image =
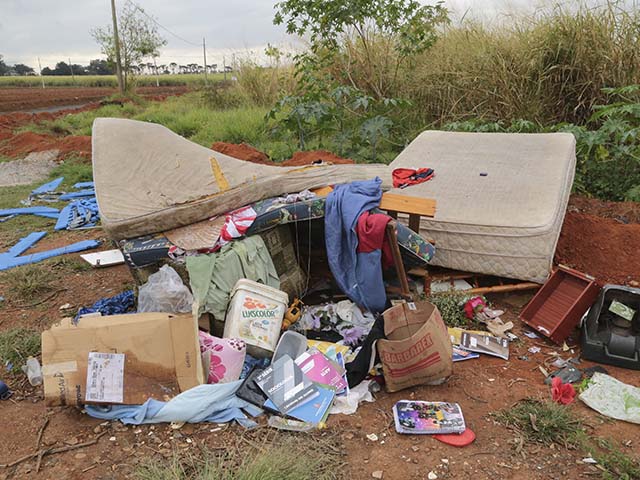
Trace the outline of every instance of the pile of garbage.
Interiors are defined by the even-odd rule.
[[[270,427],[304,432],[324,427],[330,414],[353,414],[361,401],[374,402],[374,394],[383,388],[390,392],[448,381],[455,362],[477,360],[482,354],[509,360],[510,343],[519,338],[512,332],[513,322],[502,322],[503,311],[492,309],[486,298],[464,285],[454,307],[474,328],[447,327],[438,308],[431,302],[391,294],[393,278],[384,275],[386,240],[382,239],[372,251],[375,257],[363,267],[363,256],[348,241],[352,225],[376,206],[364,201],[347,219],[343,207],[333,214],[325,206],[325,238],[341,239],[326,253],[332,278],[321,278],[321,286],[308,287],[313,277],[310,264],[286,290],[267,234],[247,235],[259,216],[252,206],[233,211],[223,218],[219,236],[208,250],[173,250],[170,260],[150,274],[134,293],[132,289],[84,308],[42,334],[44,374],[34,358],[25,367],[32,384],[43,383],[47,405],[82,405],[89,415],[102,419],[116,419],[129,424],[165,422],[236,422],[252,428],[264,413]],[[589,306],[601,295],[583,324],[586,332],[602,317],[600,310],[606,305],[606,318],[620,329],[624,318],[631,330],[639,307],[637,290],[609,286],[601,291],[588,277],[561,266],[520,314],[523,321],[535,329],[524,334],[533,339],[543,335],[560,344],[568,337]],[[619,410],[619,403],[603,399],[603,390],[627,398],[636,398],[639,392],[607,375],[605,369],[578,370],[578,360],[558,358],[543,371],[553,399],[568,404],[578,395],[572,384],[587,376],[592,379],[579,398],[599,412],[630,421],[639,420],[634,412]],[[441,441],[460,446],[471,444],[476,436],[465,423],[460,405],[436,399],[397,402],[392,409],[398,434],[431,434]],[[566,281],[574,285],[582,279],[584,289],[574,293],[583,303],[556,296]],[[611,333],[606,348],[585,345],[582,356],[594,355],[614,351],[620,339]],[[311,245],[291,245],[291,235],[277,240],[280,250],[295,252],[299,265],[301,251]],[[314,192],[302,192],[289,200],[271,203],[287,209],[292,204],[314,200]],[[376,198],[376,183],[356,182],[347,186],[362,193],[369,186]],[[570,307],[563,317],[548,307],[558,298],[558,307]],[[300,222],[290,226],[298,237]],[[336,232],[326,232],[338,218]],[[325,201],[336,209],[335,197]],[[533,346],[529,351],[532,356],[541,349]],[[550,310],[556,313],[552,318],[545,317]]]
[[[429,184],[448,177],[436,190],[445,198],[460,169],[447,164],[434,168],[395,168],[390,176],[397,192],[382,192],[382,178],[305,188],[316,181],[313,169],[291,170],[300,177],[300,191],[283,193],[280,178],[269,169],[268,190],[281,193],[268,199],[231,170],[237,160],[209,158],[205,162],[219,191],[195,201],[179,191],[169,200],[163,191],[147,197],[161,206],[140,216],[132,194],[124,218],[111,218],[103,209],[103,220],[120,251],[91,260],[101,266],[126,262],[139,287],[96,302],[42,333],[42,371],[34,358],[25,367],[32,384],[43,383],[47,405],[80,406],[93,417],[135,424],[166,422],[236,422],[250,428],[266,416],[269,427],[306,432],[323,427],[330,415],[355,413],[361,401],[372,402],[381,389],[391,392],[448,382],[456,362],[477,361],[483,354],[508,361],[515,340],[514,323],[502,320],[505,312],[493,308],[483,293],[540,289],[519,316],[530,329],[523,334],[531,340],[544,336],[574,356],[573,347],[565,345],[578,325],[582,331],[582,357],[600,362],[640,370],[640,289],[615,285],[599,286],[590,276],[560,266],[540,288],[536,282],[547,276],[570,189],[575,157],[572,144],[566,137],[555,137],[563,151],[562,180],[555,186],[563,201],[548,193],[545,235],[530,231],[516,208],[512,227],[526,230],[522,244],[533,245],[542,237],[543,256],[495,255],[490,246],[483,255],[466,246],[480,244],[476,237],[491,235],[505,244],[497,250],[522,249],[518,235],[503,235],[501,223],[466,232],[440,231],[443,240],[429,241],[420,226],[435,219],[436,201],[410,192],[428,192]],[[540,368],[552,399],[565,405],[579,398],[597,412],[640,424],[640,390],[609,377],[604,368],[580,368],[580,359],[555,356]],[[475,433],[467,426],[460,405],[438,398],[397,402],[392,409],[397,433],[430,435],[445,443],[462,447],[474,441]],[[34,190],[27,202],[71,200],[63,210],[38,207],[0,211],[0,216],[34,214],[57,219],[56,229],[90,228],[100,221],[92,183],[76,184],[74,193],[56,193],[62,178]],[[484,201],[517,196],[522,187],[498,188],[510,178],[496,167],[490,172],[467,172],[466,185],[485,193]],[[451,282],[431,280],[431,260],[445,267],[483,265],[475,271],[526,282],[480,286],[463,272],[451,272]],[[37,232],[0,255],[0,270],[59,254],[57,250],[29,256],[19,256],[45,234]],[[459,293],[450,311],[439,310],[434,298],[451,288]],[[218,210],[229,206],[229,212],[201,220],[206,198]],[[455,206],[441,202],[453,220],[442,223],[468,225]],[[485,203],[471,206],[484,215],[494,211],[495,203]],[[509,137],[505,150],[533,139],[528,137]],[[408,148],[404,162],[414,164],[419,148]],[[537,344],[518,358],[524,362],[541,351]],[[160,212],[151,225],[138,217]],[[447,327],[449,313],[465,321]],[[589,379],[579,394],[573,385],[585,377]],[[172,223],[161,233],[155,228],[170,219]],[[123,136],[129,121],[116,125]],[[72,245],[75,252],[96,245]],[[156,139],[174,140],[160,131]],[[455,200],[469,203],[466,192]],[[452,153],[437,141],[445,157]],[[117,195],[110,191],[112,209]],[[123,231],[139,236],[122,238]],[[422,141],[441,135],[430,133]]]

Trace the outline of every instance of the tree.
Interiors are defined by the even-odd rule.
[[[106,60],[99,59],[95,59],[90,61],[89,65],[86,68],[87,73],[91,75],[110,75],[114,74],[114,69],[112,65]]]
[[[10,70],[9,66],[5,64],[5,63],[3,60],[3,55],[0,54],[0,76],[3,76],[7,74]]]
[[[169,64],[169,68],[172,74],[176,74],[178,69],[178,65],[176,62],[172,62]]]
[[[378,98],[383,98],[395,83],[400,66],[411,57],[426,50],[435,42],[438,26],[447,21],[447,12],[440,1],[434,5],[422,5],[416,0],[353,0],[346,2],[342,0],[284,0],[276,4],[275,24],[284,24],[288,33],[310,37],[310,53],[296,56],[298,70],[319,70],[335,63],[342,47],[347,59],[335,69],[345,72],[349,82],[355,87],[364,87]],[[351,76],[354,62],[363,73],[359,82]]]
[[[134,73],[134,66],[141,64],[142,59],[159,56],[159,49],[168,42],[158,34],[156,23],[141,9],[129,2],[124,4],[120,11],[118,29],[121,57],[125,88],[129,88],[131,77]],[[115,57],[115,44],[112,25],[93,29],[90,33],[101,47],[103,53],[107,55],[108,61],[112,62]]]

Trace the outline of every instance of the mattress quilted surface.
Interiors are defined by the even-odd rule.
[[[391,164],[391,168],[434,168],[435,177],[424,183],[392,191],[412,196],[437,199],[436,217],[422,219],[421,232],[425,237],[436,239],[436,254],[433,263],[446,267],[541,282],[547,277],[564,217],[575,171],[575,141],[573,135],[566,133],[534,134],[471,133],[424,131]]]

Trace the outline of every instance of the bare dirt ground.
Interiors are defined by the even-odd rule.
[[[44,89],[33,87],[22,87],[20,88],[0,88],[0,112],[22,111],[64,105],[75,105],[98,101],[116,93],[116,88],[100,87],[48,87]],[[187,86],[172,86],[170,87],[140,87],[136,89],[136,93],[145,97],[152,97],[160,95],[173,95],[187,92]]]
[[[384,479],[425,479],[431,471],[441,479],[567,479],[602,478],[596,466],[583,463],[584,452],[553,445],[527,444],[518,452],[516,435],[493,421],[489,414],[513,405],[519,400],[529,397],[549,399],[550,392],[538,367],[548,364],[554,352],[565,358],[578,356],[577,331],[568,343],[574,350],[567,352],[543,339],[532,340],[522,335],[523,326],[516,316],[531,296],[530,292],[491,297],[494,305],[507,311],[504,320],[513,320],[521,340],[511,344],[510,361],[483,356],[479,359],[455,363],[453,376],[446,385],[435,387],[419,387],[392,394],[378,392],[375,403],[363,403],[355,415],[331,415],[323,435],[339,438],[347,467],[338,473],[350,479],[370,479],[374,471],[382,471]],[[37,474],[38,459],[34,457],[8,468],[0,468],[0,480],[28,478],[115,479],[131,477],[139,463],[151,458],[167,458],[174,452],[197,452],[202,448],[231,449],[244,442],[248,444],[264,435],[266,426],[248,432],[238,426],[188,425],[174,431],[167,425],[132,427],[93,419],[74,408],[45,408],[42,387],[31,387],[23,375],[11,376],[0,367],[0,376],[16,392],[12,400],[0,402],[0,416],[3,433],[0,437],[0,464],[9,464],[36,451],[39,434],[47,417],[48,423],[42,434],[40,448],[74,448],[67,451],[43,456]],[[633,266],[633,252],[640,252],[640,238],[636,204],[609,204],[573,196],[558,248],[557,260],[596,275],[602,281],[640,282],[640,269]],[[20,326],[42,331],[64,316],[59,306],[68,303],[75,307],[90,305],[100,298],[116,294],[134,285],[133,279],[125,266],[80,271],[62,266],[53,268],[56,277],[52,292],[34,299],[15,299],[10,297],[4,276],[0,276],[0,295],[7,297],[0,305],[0,331]],[[401,436],[394,431],[391,407],[399,399],[414,399],[457,402],[461,405],[468,425],[478,435],[474,444],[464,448],[449,447],[428,436]],[[585,420],[591,435],[609,439],[626,455],[637,455],[640,450],[640,431],[637,425],[607,420],[577,401],[568,407]],[[38,251],[89,238],[103,239],[103,249],[112,248],[100,229],[47,236],[36,246]],[[33,120],[31,115],[20,114],[16,116],[0,116],[0,133],[9,141],[17,124]],[[610,374],[622,381],[638,385],[638,372],[606,366]],[[531,346],[539,346],[541,351],[534,354],[527,352]],[[308,442],[311,437],[300,433],[299,442]],[[379,438],[374,442],[366,438],[372,432]],[[593,364],[583,361],[582,368]],[[1,244],[0,252],[9,246]]]

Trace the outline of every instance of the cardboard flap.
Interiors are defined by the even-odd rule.
[[[430,302],[416,302],[414,303],[402,303],[394,306],[388,309],[383,313],[384,321],[384,332],[387,339],[393,341],[395,337],[406,338],[408,329],[410,335],[418,331],[420,327],[429,321],[433,315],[435,308]]]

